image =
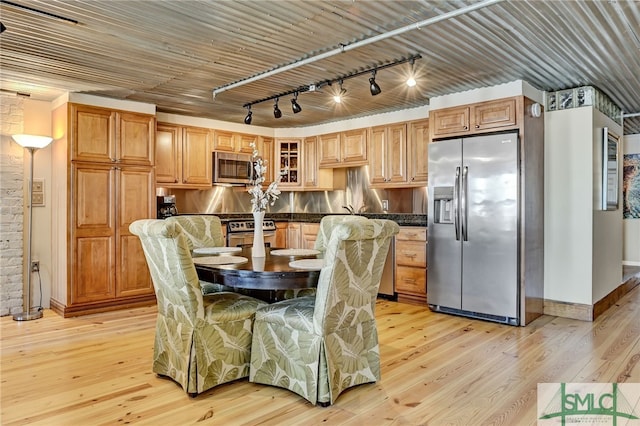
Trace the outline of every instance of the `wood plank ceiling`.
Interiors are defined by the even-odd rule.
[[[3,91],[28,93],[35,99],[51,100],[67,91],[86,93],[155,104],[158,111],[241,123],[246,113],[245,104],[326,80],[336,79],[418,54],[423,57],[415,62],[418,85],[411,90],[403,84],[411,65],[403,64],[377,71],[376,80],[383,92],[375,97],[369,94],[368,73],[344,81],[346,101],[336,106],[330,95],[338,89],[338,84],[323,87],[318,91],[301,93],[298,99],[303,112],[293,115],[288,94],[278,102],[284,116],[274,119],[272,100],[252,105],[254,125],[270,127],[298,127],[426,105],[432,97],[523,79],[542,91],[552,91],[592,84],[605,93],[627,114],[640,113],[640,2],[631,0],[589,1],[496,0],[478,9],[291,69],[220,93],[214,101],[211,90],[283,66],[474,5],[476,1],[302,1],[167,1],[153,0],[104,1],[0,0],[0,20],[6,29],[0,36],[0,87]],[[625,118],[625,134],[640,133],[640,117]],[[72,23],[49,14],[78,22]]]

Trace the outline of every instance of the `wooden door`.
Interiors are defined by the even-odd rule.
[[[195,185],[212,186],[212,173],[211,164],[212,160],[211,139],[211,130],[203,128],[188,127],[183,129],[182,162],[182,183]]]
[[[303,184],[304,188],[315,188],[318,184],[317,148],[317,137],[306,137],[303,142]]]
[[[80,163],[71,165],[73,190],[72,199],[70,251],[69,255],[72,272],[70,276],[70,304],[77,304],[108,300],[115,298],[115,243],[115,224],[114,210],[115,178],[116,168],[110,164],[94,164]]]
[[[116,232],[117,245],[116,250],[116,297],[123,297],[153,294],[153,288],[150,275],[139,238],[129,232],[129,225],[139,219],[151,218],[155,217],[155,203],[154,176],[151,168],[141,167],[122,167],[116,174],[117,201],[116,206],[117,225]]]
[[[433,132],[434,136],[441,136],[466,132],[469,132],[470,109],[466,106],[464,107],[459,107],[436,110],[431,113],[432,118]]]
[[[474,129],[479,130],[516,126],[516,100],[512,98],[494,101],[485,102],[475,105],[473,109],[474,113]]]
[[[409,123],[407,150],[408,154],[407,158],[408,162],[408,179],[409,183],[413,183],[426,184],[428,180],[428,154],[429,132],[429,124],[428,120],[422,120]]]
[[[289,223],[287,230],[287,248],[301,248],[302,242],[301,223]]]
[[[111,163],[116,161],[116,152],[115,148],[116,138],[116,113],[110,110],[82,105],[71,104],[71,109],[71,161],[81,161]]]
[[[238,134],[234,136],[236,141],[235,147],[238,152],[253,154],[253,149],[250,144],[256,144],[257,147],[258,138],[256,135],[242,134]]]
[[[182,171],[181,147],[182,143],[182,127],[169,124],[158,124],[157,126],[156,139],[156,159],[155,170],[156,182],[160,184],[179,184]]]
[[[406,135],[406,124],[399,124],[388,126],[387,133],[386,155],[388,156],[386,176],[387,178],[387,182],[392,184],[405,183],[407,180],[407,160],[406,156],[407,152]]]
[[[387,164],[386,166],[387,136],[387,128],[385,126],[371,128],[370,145],[370,150],[371,154],[369,164],[369,178],[371,184],[384,184],[387,178],[386,174]]]
[[[153,166],[155,162],[155,135],[156,131],[155,118],[149,115],[124,112],[117,113],[118,123],[118,140],[116,146],[116,158],[119,163],[134,164],[149,166]]]
[[[259,154],[263,159],[266,164],[267,169],[266,169],[264,185],[269,185],[276,178],[278,165],[274,160],[274,139],[270,137],[261,137],[258,144]]]
[[[212,149],[215,151],[226,151],[231,152],[235,151],[235,147],[234,136],[232,132],[216,130],[214,136],[214,140]]]
[[[319,167],[334,167],[341,164],[340,141],[340,133],[333,133],[319,136],[318,156],[319,158]]]
[[[363,129],[359,129],[343,132],[341,136],[341,156],[344,167],[348,167],[358,165],[366,165],[368,159],[367,128]]]

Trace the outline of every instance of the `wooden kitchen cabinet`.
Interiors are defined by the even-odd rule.
[[[340,175],[340,171],[335,173],[333,169],[323,169],[319,168],[318,145],[318,137],[308,137],[303,140],[303,149],[302,153],[303,159],[303,186],[304,190],[334,190],[334,175]],[[344,187],[343,179],[339,179],[338,187]]]
[[[155,126],[155,118],[148,115],[110,110],[104,108],[73,104],[71,108],[71,126],[74,131],[72,135],[72,142],[71,161],[80,161],[112,163],[121,162],[149,166],[154,164],[154,154],[153,146],[148,143],[154,140]]]
[[[319,228],[319,223],[309,223],[291,222],[288,224],[287,237],[287,248],[298,248],[313,249],[315,244]]]
[[[319,152],[319,168],[350,167],[368,164],[368,156],[367,129],[356,129],[339,133],[326,134],[319,136]]]
[[[302,188],[302,181],[300,165],[302,142],[300,139],[284,139],[276,141],[275,148],[275,160],[278,165],[274,169],[276,173],[280,173],[281,177],[281,182],[279,186],[283,189],[289,190],[297,188]]]
[[[277,170],[278,164],[274,160],[274,147],[275,143],[274,138],[268,137],[259,137],[257,146],[259,154],[262,158],[265,163],[267,168],[264,176],[266,180],[262,183],[265,187],[269,185],[276,178],[277,174]]]
[[[210,129],[162,123],[158,123],[156,135],[157,140],[156,149],[156,181],[159,186],[168,187],[204,188],[212,186],[212,170],[211,163],[212,159],[211,140],[212,134]]]
[[[155,123],[153,116],[70,104],[65,104],[53,111],[53,124],[60,132],[52,150],[52,188],[55,205],[52,211],[52,245],[56,248],[52,253],[51,309],[66,317],[154,303],[155,298],[151,279],[139,239],[130,233],[128,227],[134,220],[156,217],[154,167],[145,162],[154,160],[155,144],[155,132],[148,132],[144,123]],[[115,157],[107,158],[110,147],[114,147]]]
[[[428,182],[428,154],[429,132],[429,119],[413,121],[407,124],[408,128],[408,139],[407,143],[408,185],[414,185],[425,186]]]
[[[287,248],[288,246],[287,240],[288,236],[288,228],[289,222],[275,222],[276,229],[275,234],[275,248]]]
[[[369,164],[369,173],[370,183],[372,187],[393,187],[407,182],[407,128],[405,123],[391,125],[374,127],[370,130],[370,146],[371,156]]]
[[[238,152],[252,154],[253,150],[250,144],[255,143],[257,146],[258,136],[254,135],[237,133],[219,130],[214,131],[213,150],[215,151]]]
[[[427,236],[427,227],[401,227],[395,239],[395,290],[398,296],[398,301],[421,304],[427,305],[427,256],[426,252]]]
[[[522,107],[522,98],[506,98],[501,99],[456,107],[435,110],[430,113],[430,127],[432,130],[431,137],[432,139],[440,137],[463,135],[498,130],[505,130],[516,127],[517,123],[518,109]]]

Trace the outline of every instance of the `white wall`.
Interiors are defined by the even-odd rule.
[[[544,295],[545,299],[563,302],[592,305],[620,285],[622,280],[622,207],[614,211],[601,211],[597,203],[601,180],[600,169],[602,150],[602,127],[607,126],[618,134],[622,134],[622,127],[592,107],[577,108],[545,113],[545,288]]]
[[[2,207],[1,211],[2,237],[3,242],[0,256],[2,263],[0,305],[0,315],[14,314],[26,310],[22,300],[26,287],[26,241],[22,241],[27,232],[28,220],[27,207],[30,154],[11,139],[11,135],[20,133],[51,136],[51,118],[50,103],[17,97],[3,95],[0,99],[2,106]],[[32,260],[40,260],[40,274],[32,274],[32,306],[42,305],[45,309],[49,307],[51,258],[51,228],[50,189],[47,185],[51,177],[50,146],[35,152],[34,159],[34,179],[43,179],[45,187],[45,207],[33,207],[33,231]]]
[[[544,244],[545,248],[544,299],[585,304],[592,304],[591,293],[592,272],[590,267],[592,256],[592,132],[592,108],[579,108],[545,113],[545,218]]]
[[[640,219],[623,219],[624,246],[623,247],[623,264],[630,265],[640,266]],[[640,134],[636,134],[634,135],[628,135],[624,138],[623,151],[626,154],[640,154]]]

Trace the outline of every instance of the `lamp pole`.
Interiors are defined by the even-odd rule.
[[[34,158],[35,151],[39,148],[33,147],[26,147],[29,151],[31,156],[30,161],[29,195],[29,208],[28,231],[27,242],[28,240],[27,253],[27,303],[25,311],[13,315],[13,319],[17,321],[24,321],[33,320],[41,318],[44,315],[40,309],[34,312],[31,311],[31,292],[32,272],[31,268],[32,260],[32,233],[33,211],[33,180]]]
[[[29,150],[30,154],[30,171],[28,196],[29,202],[27,249],[27,305],[23,312],[19,313],[13,315],[13,320],[20,321],[27,321],[42,318],[43,314],[41,308],[32,313],[31,304],[32,260],[32,234],[33,212],[33,185],[34,163],[34,157],[35,153],[38,149],[47,145],[51,142],[52,138],[43,136],[19,135],[13,135],[13,139],[20,145]]]

